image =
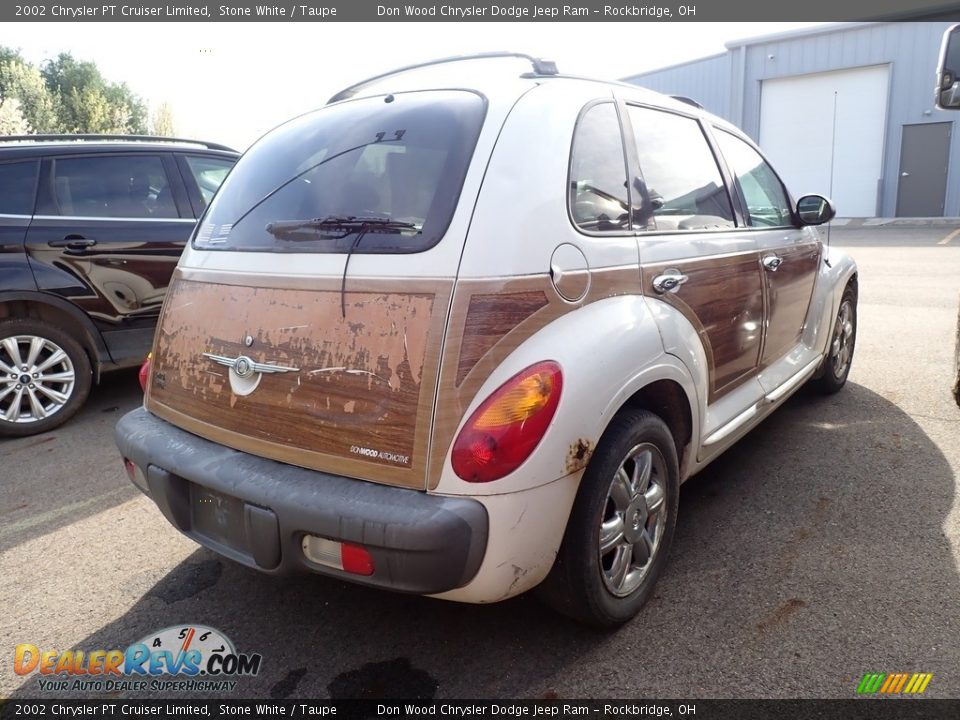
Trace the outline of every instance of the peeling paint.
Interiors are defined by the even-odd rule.
[[[566,458],[566,469],[568,473],[573,473],[587,466],[595,448],[593,443],[589,440],[580,438],[570,446]]]

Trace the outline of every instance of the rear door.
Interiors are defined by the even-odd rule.
[[[98,326],[116,363],[143,355],[148,351],[159,310],[173,271],[194,224],[174,162],[168,153],[137,152],[58,156],[45,160],[41,169],[37,211],[26,237],[26,247],[39,289],[58,294],[84,310]]]
[[[822,250],[817,232],[795,225],[790,196],[774,171],[758,151],[743,140],[719,128],[715,133],[717,142],[733,176],[747,222],[752,229],[760,254],[767,308],[765,317],[760,382],[769,393],[813,358],[812,350],[800,344],[808,313]]]
[[[755,404],[763,394],[755,375],[760,362],[763,315],[763,281],[754,234],[738,226],[731,197],[706,134],[697,118],[655,108],[629,105],[628,117],[634,138],[638,164],[633,183],[644,199],[646,229],[639,234],[644,294],[651,299],[666,349],[695,365],[698,361],[689,355],[690,340],[678,315],[691,325],[706,355],[707,377],[705,437],[712,434]]]

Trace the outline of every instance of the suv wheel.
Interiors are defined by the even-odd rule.
[[[30,319],[11,319],[0,322],[0,436],[27,436],[51,430],[72,417],[82,405],[89,393],[92,381],[90,361],[78,341],[63,329],[43,321]]]
[[[847,287],[843,294],[829,345],[819,376],[814,381],[815,388],[823,393],[830,394],[838,392],[845,384],[850,371],[856,340],[857,315],[856,298],[852,288]]]
[[[658,417],[647,411],[631,410],[617,416],[603,437],[584,475],[555,565],[541,589],[541,595],[555,609],[587,624],[602,627],[616,626],[632,618],[646,602],[666,562],[676,524],[679,490],[678,460],[673,438],[666,424]]]

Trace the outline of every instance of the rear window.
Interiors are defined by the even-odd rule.
[[[213,200],[195,234],[193,244],[197,249],[296,252],[343,252],[353,248],[356,253],[404,253],[421,251],[438,243],[450,223],[485,114],[485,101],[478,95],[464,91],[432,91],[381,96],[331,106],[290,121],[262,138],[240,159]],[[318,221],[335,219],[371,219],[365,230],[349,223],[336,227]],[[293,231],[279,232],[274,228],[295,226],[299,221],[304,225]]]

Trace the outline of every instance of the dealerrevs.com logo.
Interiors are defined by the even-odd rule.
[[[238,653],[230,639],[216,629],[200,625],[171,626],[148,635],[124,649],[102,650],[42,650],[36,645],[27,643],[17,645],[14,654],[14,671],[21,676],[38,675],[39,690],[55,692],[97,692],[120,691],[126,692],[231,691],[237,686],[237,677],[258,675],[263,657],[257,653]]]

